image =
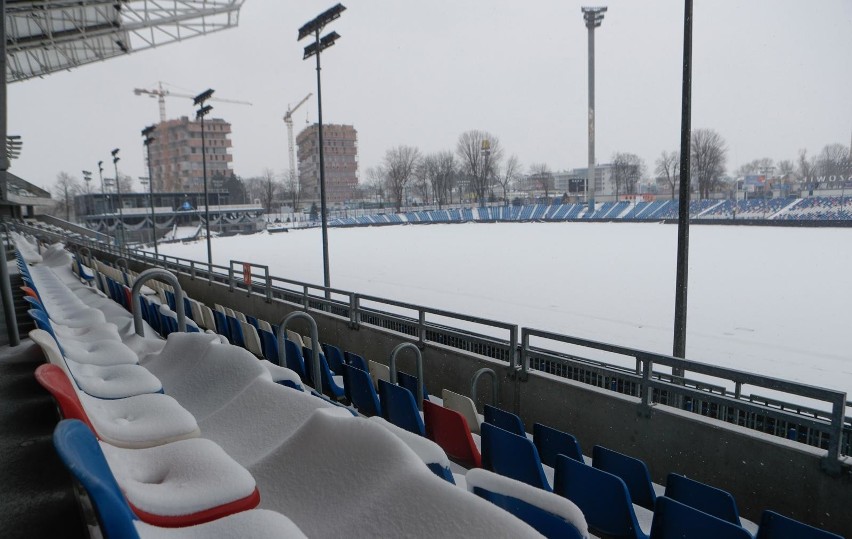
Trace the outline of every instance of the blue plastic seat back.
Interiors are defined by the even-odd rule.
[[[484,416],[485,422],[489,423],[520,436],[526,436],[525,428],[520,418],[514,414],[491,405],[486,404],[484,407]]]
[[[96,438],[83,422],[73,419],[60,421],[53,433],[53,442],[58,454],[67,468],[83,486],[92,500],[97,513],[104,536],[108,538],[122,538],[139,539],[133,522],[136,518],[127,503],[108,465]]]
[[[162,334],[162,329],[160,316],[159,311],[159,304],[152,302],[147,305],[148,313],[148,322],[151,327],[158,333]]]
[[[524,436],[520,436],[489,423],[482,423],[481,428],[481,447],[482,465],[485,469],[548,491],[552,490],[545,476],[537,450],[533,442]]]
[[[229,338],[231,344],[245,348],[245,340],[239,320],[232,316],[226,315],[225,317],[227,322],[230,339]]]
[[[329,367],[324,353],[320,352],[319,354],[322,391],[325,395],[338,399],[344,396],[345,392],[343,387],[337,385],[333,378],[333,376]],[[303,350],[303,358],[306,359],[305,366],[308,384],[316,388],[316,386],[313,382],[313,355],[312,350],[305,347]]]
[[[580,445],[576,438],[572,435],[548,426],[539,423],[535,423],[533,429],[533,435],[534,443],[539,453],[542,463],[548,466],[555,468],[557,454],[563,454],[575,460],[582,462],[584,461]]]
[[[336,346],[329,344],[323,344],[321,345],[330,369],[337,375],[342,375],[343,371],[342,367],[345,362],[342,351]]]
[[[168,305],[171,310],[176,311],[176,298],[174,292],[167,290],[165,290],[165,295]]]
[[[49,315],[47,310],[39,300],[28,295],[25,295],[23,299],[29,303],[34,309],[40,310]]]
[[[307,379],[305,369],[305,363],[301,352],[296,344],[289,339],[285,339],[285,362],[284,366],[292,370],[298,374],[303,383],[307,383]]]
[[[404,387],[416,395],[417,389],[417,377],[402,371],[397,371],[397,382],[400,386]],[[424,382],[423,387],[423,396],[424,400],[429,400],[429,396]]]
[[[164,313],[158,309],[159,313],[160,323],[160,332],[161,336],[166,337],[170,334],[177,331],[178,327],[176,317],[170,314]]]
[[[593,467],[608,472],[621,478],[626,484],[633,503],[653,511],[655,507],[656,497],[648,468],[643,461],[600,446],[593,446]]]
[[[507,511],[528,524],[545,537],[552,539],[583,539],[584,534],[571,523],[561,517],[542,508],[517,498],[490,491],[477,486],[472,490],[475,494]]]
[[[217,310],[213,310],[214,320],[216,325],[216,329],[217,333],[227,338],[231,342],[232,342],[227,316],[223,313]]]
[[[350,365],[343,365],[344,383],[346,391],[346,395],[360,413],[366,416],[382,416],[382,410],[380,402],[371,378],[368,372]]]
[[[658,500],[654,513],[651,533],[651,537],[655,539],[678,538],[687,537],[691,539],[752,539],[751,534],[741,527],[708,514],[662,495]]]
[[[345,363],[351,365],[361,370],[369,372],[369,367],[365,359],[361,356],[352,352],[346,351],[344,353]]]
[[[638,523],[627,487],[621,479],[616,476],[592,467],[560,454],[557,458],[554,482],[554,491],[576,504],[585,516],[591,532],[620,538],[647,539],[647,535],[643,533]]]
[[[675,473],[670,473],[667,477],[665,495],[674,500],[736,525],[741,525],[735,500],[731,494],[725,491]]]
[[[386,420],[399,427],[425,437],[425,426],[412,393],[406,389],[379,379],[379,392],[382,408],[382,415]]]
[[[197,323],[201,321],[199,321],[194,319],[193,312],[191,306],[190,300],[184,295],[183,299],[185,316],[190,319]]]
[[[256,317],[248,315],[245,315],[246,321],[250,324],[255,327],[255,329],[259,331],[260,329],[258,321]]]
[[[280,366],[281,364],[278,348],[278,343],[274,334],[266,330],[258,329],[258,334],[260,338],[262,350],[265,358],[275,364]]]
[[[765,510],[762,515],[756,539],[843,539],[842,536],[811,526],[782,515],[773,511]]]

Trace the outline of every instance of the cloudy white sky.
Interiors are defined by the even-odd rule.
[[[338,44],[323,54],[323,105],[325,123],[352,123],[358,131],[361,170],[378,163],[388,148],[403,143],[429,152],[453,148],[460,133],[469,129],[485,129],[500,138],[508,154],[516,153],[524,166],[543,161],[555,170],[586,166],[587,36],[578,2],[570,0],[493,0],[406,2],[396,0],[344,1],[347,11],[326,29],[342,34]],[[94,170],[115,146],[121,148],[120,172],[136,177],[146,175],[140,129],[158,120],[157,100],[133,95],[133,88],[153,88],[162,80],[171,91],[194,94],[213,87],[217,97],[253,102],[253,107],[215,102],[213,115],[233,123],[234,170],[241,177],[259,176],[267,167],[281,174],[288,166],[283,112],[317,87],[313,61],[302,61],[303,42],[296,42],[297,29],[336,0],[245,0],[238,28],[9,86],[9,134],[20,134],[25,142],[21,158],[12,163],[11,172],[42,186],[51,186],[60,170],[79,177],[82,169]],[[794,159],[800,147],[816,153],[827,143],[851,144],[852,125],[852,0],[716,0],[696,3],[694,29],[693,127],[715,128],[729,144],[729,171],[754,158]],[[650,170],[661,151],[679,146],[683,3],[679,0],[611,0],[603,25],[596,33],[597,162],[607,162],[614,151],[634,152],[644,159]],[[168,117],[193,114],[192,101],[173,97],[166,100]],[[294,115],[296,130],[317,118],[315,97]]]

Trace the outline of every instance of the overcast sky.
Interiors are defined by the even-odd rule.
[[[404,143],[428,152],[454,148],[458,135],[469,129],[485,129],[500,138],[507,155],[517,154],[523,166],[545,161],[554,171],[587,165],[587,36],[578,2],[569,0],[409,1],[392,0],[344,1],[348,11],[325,29],[337,31],[343,37],[322,56],[324,122],[353,124],[358,131],[360,171],[380,162],[387,148]],[[23,136],[22,155],[9,170],[38,185],[50,187],[61,170],[80,178],[82,169],[96,171],[99,159],[108,162],[111,149],[120,147],[120,171],[135,178],[146,175],[140,129],[159,120],[156,99],[133,95],[133,88],[153,88],[162,80],[170,90],[192,95],[213,87],[216,97],[253,102],[253,106],[213,102],[213,116],[231,122],[235,173],[244,178],[260,175],[266,167],[282,174],[288,167],[284,111],[317,87],[314,62],[301,60],[305,42],[296,42],[298,27],[335,3],[331,0],[245,0],[238,28],[11,85],[8,93],[9,133]],[[715,128],[728,143],[728,171],[755,158],[794,159],[800,147],[815,153],[828,143],[850,144],[852,136],[852,0],[715,0],[695,2],[692,128]],[[644,159],[650,172],[661,151],[679,147],[683,6],[682,0],[610,0],[604,22],[596,32],[597,161],[604,164],[616,150],[635,153]],[[317,118],[316,95],[294,115],[296,132]],[[191,99],[166,98],[168,118],[194,114]]]

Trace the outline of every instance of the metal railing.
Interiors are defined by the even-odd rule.
[[[268,266],[235,260],[224,266],[115,246],[78,237],[66,238],[53,231],[17,225],[36,234],[154,265],[201,280],[264,297],[267,302],[280,301],[300,308],[346,319],[353,328],[363,324],[398,332],[423,345],[430,343],[484,356],[504,363],[523,379],[532,371],[546,372],[564,378],[638,398],[640,406],[647,408],[658,405],[670,406],[827,450],[829,460],[836,463],[842,455],[852,455],[852,420],[844,414],[852,407],[845,393],[599,342],[532,329],[493,320],[302,282],[270,275]],[[530,338],[560,343],[581,349],[577,354],[531,345]],[[760,388],[794,397],[790,400],[743,392],[744,387]],[[591,359],[601,352],[627,358],[627,366]],[[823,407],[798,404],[803,398],[823,403]],[[678,369],[683,369],[684,376],[674,376]]]
[[[656,405],[670,406],[827,450],[829,460],[835,462],[843,455],[852,455],[852,420],[845,415],[850,404],[846,399],[846,393],[747,372],[539,330],[522,328],[521,369],[525,373],[531,370],[541,371],[638,398],[639,405],[647,409]],[[775,391],[802,399],[810,399],[826,406],[806,406],[746,393],[752,387]],[[633,368],[584,358],[591,349],[631,359]],[[571,345],[587,353],[568,353],[531,345],[531,338]],[[684,372],[684,376],[676,376],[672,372]],[[665,372],[659,368],[668,368],[671,372]]]

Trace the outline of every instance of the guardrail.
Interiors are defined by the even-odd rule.
[[[82,237],[65,237],[52,231],[16,224],[24,230],[154,265],[197,279],[228,286],[229,290],[244,290],[247,295],[257,294],[269,302],[278,301],[348,319],[352,328],[363,324],[391,330],[408,336],[422,345],[432,343],[488,357],[504,363],[523,380],[531,370],[544,372],[638,398],[640,406],[647,410],[656,405],[670,406],[827,450],[827,461],[836,466],[843,454],[852,456],[852,418],[845,416],[845,410],[852,407],[845,393],[624,347],[528,328],[493,320],[302,282],[270,275],[268,266],[234,260],[225,266],[119,247]],[[743,392],[744,387],[754,387],[824,403],[824,407],[803,405],[777,398]],[[596,351],[627,358],[631,367],[590,359],[588,351]],[[581,349],[577,354],[531,345],[531,338],[568,345]],[[673,375],[679,368],[685,375]]]

